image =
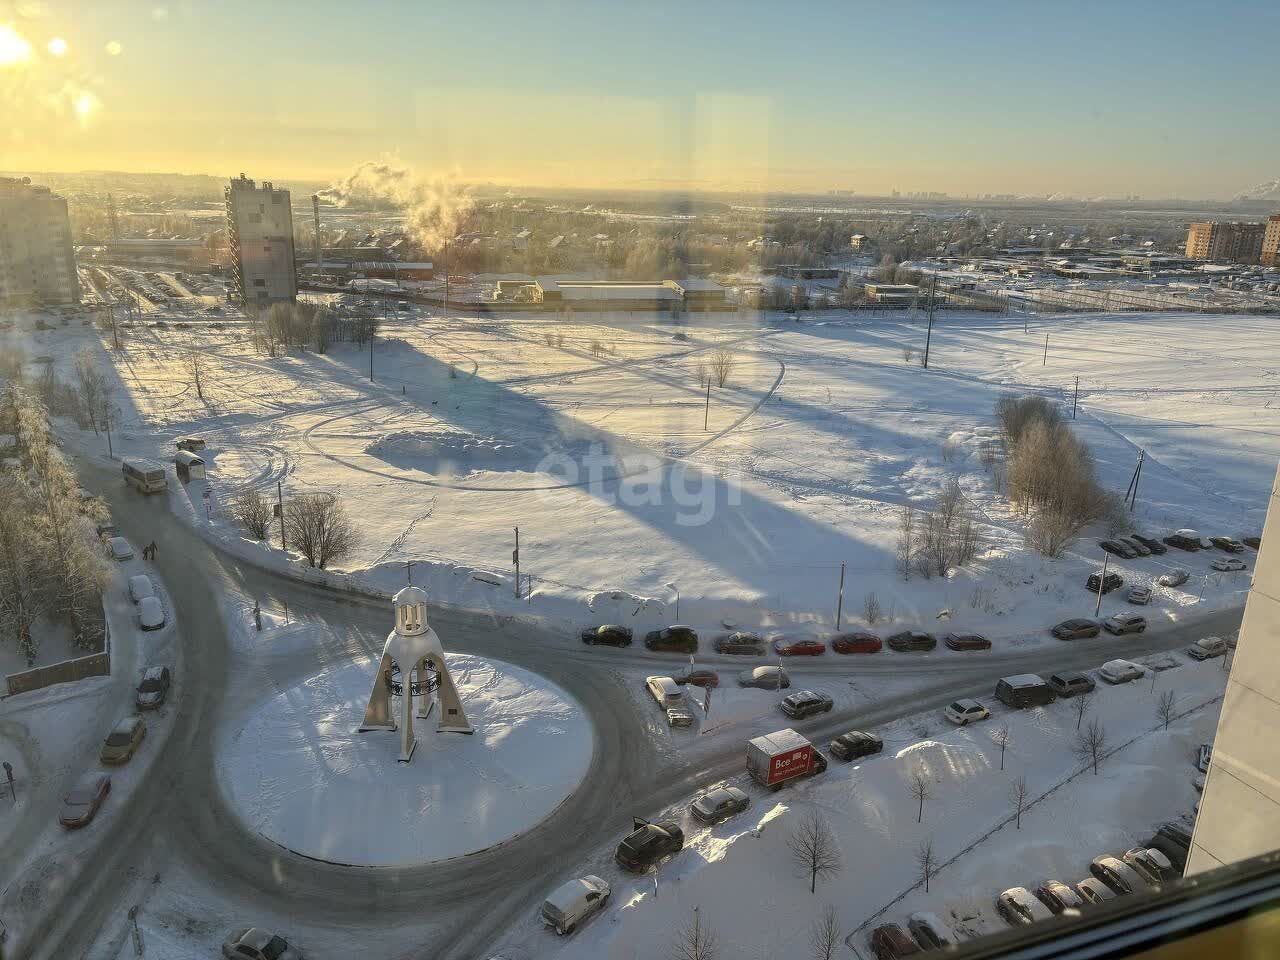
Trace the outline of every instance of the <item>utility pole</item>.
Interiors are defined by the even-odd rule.
[[[1050,333],[1046,332],[1044,350],[1044,354],[1042,362],[1042,366],[1047,365],[1047,354],[1049,342],[1049,334]]]
[[[1140,450],[1139,458],[1134,477],[1132,487],[1132,496],[1130,502],[1130,512],[1132,512],[1136,506],[1136,500],[1141,472],[1145,456],[1145,450]]]
[[[1100,606],[1103,593],[1109,558],[1109,554],[1104,554],[1104,564],[1099,579],[1099,583],[1097,597],[1097,601],[1095,609],[1095,618],[1100,614]]]
[[[711,384],[709,375],[708,377],[706,391],[706,403],[704,411],[704,432],[709,429],[709,403]]]
[[[108,404],[108,408],[104,413],[104,426],[108,445],[109,459],[114,459],[110,429],[110,425],[112,417],[111,411]]]
[[[931,277],[931,284],[927,312],[928,324],[926,342],[926,347],[923,358],[923,368],[927,369],[929,360],[934,313],[936,285],[936,274]]]
[[[375,335],[371,329],[369,340],[369,378],[370,382],[374,382],[374,372],[373,365],[374,361],[373,352]]]
[[[449,243],[447,239],[444,244],[444,271],[445,275],[444,302],[443,309],[447,315],[449,304],[449,265],[448,261],[449,253]]]
[[[1075,378],[1075,385],[1073,397],[1072,414],[1072,419],[1075,420],[1076,416],[1078,402],[1079,382],[1079,377],[1078,374]]]
[[[282,551],[286,549],[284,516],[282,494],[282,483],[279,479],[277,482],[278,494],[277,513],[279,518],[280,524],[281,547]]]
[[[843,595],[846,567],[846,563],[842,561],[840,569],[840,575],[836,621],[836,631],[840,629],[842,617]]]
[[[407,574],[407,581],[408,585],[412,585],[412,568],[414,564],[414,561],[410,560],[406,562]]]
[[[519,544],[519,531],[518,526],[514,528],[515,532],[515,547],[512,555],[515,568],[515,585],[514,596],[518,599],[520,596],[520,567]]]

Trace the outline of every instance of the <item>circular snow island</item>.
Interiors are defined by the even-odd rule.
[[[378,663],[370,658],[321,673],[275,694],[220,744],[217,766],[221,786],[237,814],[254,832],[301,856],[343,865],[401,867],[461,857],[489,848],[524,833],[550,815],[574,792],[589,767],[593,750],[593,729],[581,705],[558,687],[538,675],[505,662],[459,654],[444,655],[475,732],[471,735],[436,731],[436,716],[414,722],[418,745],[409,763],[398,763],[401,736],[393,730],[358,732]]]

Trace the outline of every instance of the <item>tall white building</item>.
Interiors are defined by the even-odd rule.
[[[1280,849],[1280,659],[1280,503],[1280,473],[1273,489],[1264,531],[1220,715],[1210,766],[1196,822],[1186,872],[1190,875]]]
[[[0,303],[17,305],[38,304],[65,304],[79,302],[79,292],[66,199],[46,187],[31,184],[29,178],[0,178]]]
[[[295,301],[297,285],[290,191],[274,188],[271,182],[264,182],[261,187],[242,175],[230,181],[225,191],[229,243],[231,252],[232,296],[243,305],[250,306]]]

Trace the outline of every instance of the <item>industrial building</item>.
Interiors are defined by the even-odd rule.
[[[567,280],[537,279],[526,281],[499,281],[496,291],[497,300],[524,301],[543,304],[550,308],[567,308],[575,310],[660,311],[669,312],[718,310],[726,307],[725,289],[719,284],[708,279],[697,278],[684,280],[644,281]]]
[[[0,303],[15,305],[68,304],[79,302],[79,288],[66,199],[46,187],[31,184],[29,178],[0,178]]]
[[[1260,259],[1266,225],[1257,223],[1207,221],[1192,223],[1188,229],[1185,252],[1188,259],[1219,261],[1247,264],[1257,264]]]
[[[864,290],[867,300],[878,304],[908,306],[915,302],[919,296],[920,290],[919,286],[908,284],[894,284],[872,283],[864,285]]]
[[[1265,266],[1270,267],[1280,266],[1280,214],[1274,214],[1266,221],[1260,259],[1260,263]]]
[[[272,182],[264,182],[260,188],[242,174],[230,181],[225,190],[228,237],[231,253],[231,297],[246,306],[296,301],[297,284],[290,191],[274,188]]]

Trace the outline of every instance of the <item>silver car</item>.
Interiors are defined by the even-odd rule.
[[[745,810],[749,806],[750,798],[745,792],[735,787],[725,787],[708,792],[695,799],[691,805],[691,812],[694,817],[702,822],[712,824],[721,822]]]
[[[303,960],[303,954],[281,937],[261,928],[240,928],[232,933],[222,944],[222,953],[226,960]]]

